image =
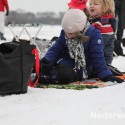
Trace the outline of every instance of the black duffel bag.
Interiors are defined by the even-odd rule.
[[[32,52],[36,47],[34,45],[30,45],[24,42],[18,42],[12,43],[14,42],[9,42],[7,43],[2,43],[0,46],[0,95],[13,94],[15,94],[26,93],[28,88],[28,81],[33,68],[35,63],[35,55],[32,54]]]

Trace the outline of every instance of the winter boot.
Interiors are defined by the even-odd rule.
[[[124,48],[125,46],[125,38],[123,38],[122,41]]]
[[[123,53],[123,48],[121,46],[121,41],[115,40],[114,47],[114,52],[119,56],[120,55],[121,56],[125,56]]]
[[[2,35],[4,34],[0,32],[0,39],[2,40],[6,40],[6,38]]]

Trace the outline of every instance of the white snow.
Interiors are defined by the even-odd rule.
[[[50,89],[28,88],[28,93],[24,94],[7,96],[3,97],[0,97],[0,125],[125,125],[125,81],[124,83],[113,86],[102,88],[95,89],[77,90],[52,89]],[[38,37],[51,39],[54,36],[58,36],[60,32],[61,27],[57,26],[47,26],[43,27]],[[115,66],[122,71],[125,71],[125,57],[118,56],[120,57],[115,57],[113,61],[113,66]],[[8,28],[6,28],[5,31],[5,35],[7,38],[7,40],[11,40],[13,38],[12,34]],[[32,31],[31,29],[28,31],[35,32],[33,27]],[[20,31],[20,28],[16,28],[17,31],[15,32]],[[27,33],[24,33],[24,37],[26,37],[25,34]]]

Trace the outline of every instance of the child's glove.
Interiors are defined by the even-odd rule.
[[[41,72],[47,75],[50,74],[50,73],[53,69],[53,65],[45,58],[42,59],[40,65],[41,63]]]
[[[10,15],[9,14],[9,10],[6,11],[6,16]]]
[[[47,84],[53,83],[57,83],[58,82],[57,79],[57,73],[54,66],[45,58],[44,57],[41,61],[41,71],[40,75],[39,82],[44,84],[48,83]]]
[[[112,75],[111,75],[109,76],[108,76],[102,79],[101,80],[105,82],[109,81],[114,82],[120,83],[124,82],[124,80]]]

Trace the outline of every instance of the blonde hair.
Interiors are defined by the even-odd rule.
[[[113,15],[115,14],[114,10],[115,12],[115,7],[114,0],[89,0],[89,5],[91,5],[93,3],[98,1],[102,6],[102,8],[103,14],[110,15],[110,14]]]
[[[84,35],[84,34],[80,32],[76,32],[75,34],[76,36],[77,41],[78,40],[82,40],[83,42],[84,43],[88,41],[89,39],[89,37]]]

